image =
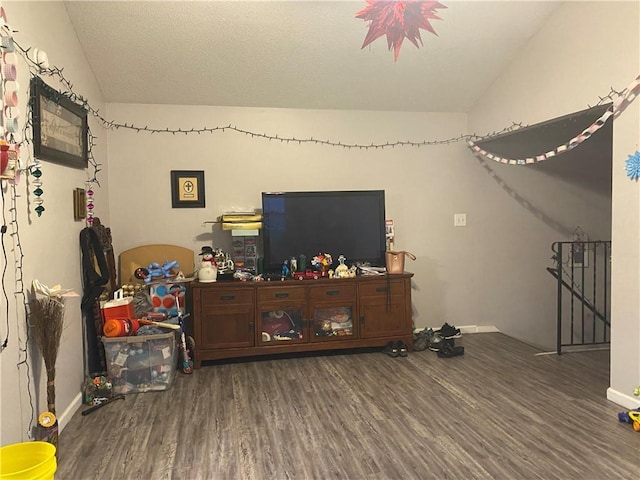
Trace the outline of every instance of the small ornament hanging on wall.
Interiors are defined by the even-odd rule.
[[[629,155],[627,161],[626,159],[625,165],[626,173],[629,178],[633,180],[638,180],[640,177],[640,151],[636,151],[634,155]]]
[[[33,178],[31,180],[31,186],[35,188],[32,192],[35,197],[34,203],[37,205],[34,209],[39,218],[42,215],[46,208],[43,205],[43,200],[41,197],[44,192],[42,188],[43,183],[41,179],[42,175],[41,166],[40,162],[37,159],[30,169],[30,173]]]
[[[92,183],[87,183],[86,198],[86,220],[87,226],[91,227],[93,225],[94,217],[94,192]]]

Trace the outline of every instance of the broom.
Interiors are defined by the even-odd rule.
[[[62,297],[33,298],[30,303],[30,318],[35,340],[40,349],[45,364],[47,376],[47,398],[48,410],[55,415],[55,366],[59,349],[63,327],[64,313],[64,305]]]

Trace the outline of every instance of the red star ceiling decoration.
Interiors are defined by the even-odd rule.
[[[437,35],[429,20],[441,20],[436,13],[437,8],[448,8],[437,1],[409,0],[398,1],[386,0],[366,0],[368,6],[362,10],[356,13],[356,18],[360,18],[369,23],[369,30],[362,46],[362,49],[381,36],[386,35],[389,50],[394,49],[394,61],[397,61],[401,46],[405,37],[418,48],[423,44],[420,33],[421,28]]]

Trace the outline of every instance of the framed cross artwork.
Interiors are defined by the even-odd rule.
[[[172,208],[205,208],[205,194],[204,171],[188,170],[171,170],[171,177]]]

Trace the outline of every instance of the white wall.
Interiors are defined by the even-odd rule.
[[[457,266],[465,261],[460,255],[466,231],[453,228],[453,213],[480,196],[482,187],[475,181],[487,182],[462,145],[378,150],[369,150],[269,141],[232,132],[184,136],[141,133],[120,129],[109,134],[110,183],[118,186],[118,194],[111,196],[111,210],[127,215],[113,215],[112,227],[116,252],[147,243],[176,243],[199,251],[202,245],[224,246],[230,239],[229,234],[202,224],[226,211],[261,208],[261,191],[385,189],[387,216],[396,222],[396,247],[413,252],[419,259],[407,265],[408,270],[415,272],[414,319],[417,326],[439,325],[446,320],[468,319],[466,304],[460,305],[456,292],[474,287],[464,279],[458,279]],[[466,117],[462,114],[433,114],[283,110],[273,109],[160,106],[111,104],[108,108],[109,116],[117,121],[152,127],[187,128],[232,124],[249,131],[289,137],[329,139],[345,143],[371,144],[398,140],[446,139],[466,131]],[[170,172],[172,170],[205,170],[206,209],[171,209]],[[456,288],[443,287],[442,281]]]
[[[14,294],[17,288],[16,260],[20,255],[20,250],[14,240],[19,238],[22,253],[24,290],[29,289],[34,278],[47,285],[60,284],[82,295],[79,244],[79,232],[86,224],[73,219],[72,191],[76,188],[85,188],[85,180],[89,179],[85,170],[66,167],[43,161],[43,205],[46,209],[41,218],[34,215],[28,175],[23,175],[17,186],[16,210],[18,237],[8,235],[15,231],[10,208],[11,191],[6,182],[2,182],[4,197],[3,210],[9,230],[3,237],[7,253],[7,265],[0,255],[0,269],[8,268],[3,286],[8,296],[8,319],[9,333],[8,346],[0,355],[1,382],[0,407],[1,419],[0,444],[4,445],[28,440],[30,422],[35,426],[38,414],[46,409],[46,375],[41,357],[32,339],[26,348],[27,363],[20,364],[25,358],[24,348],[27,336],[23,296]],[[13,37],[23,48],[36,47],[47,52],[51,64],[64,68],[64,73],[72,82],[77,92],[91,99],[91,104],[100,110],[103,106],[102,96],[82,53],[63,6],[53,2],[3,2],[9,24],[16,32]],[[66,303],[65,323],[56,369],[56,408],[62,429],[80,403],[80,385],[83,379],[82,327],[79,298],[69,298]],[[95,188],[96,213],[107,226],[109,222],[105,134],[91,118],[90,127],[93,133],[103,140],[93,151],[97,161],[103,164],[104,171],[98,176],[103,188]],[[20,92],[21,129],[27,112],[29,72],[25,62],[20,59],[18,64]],[[21,154],[22,167],[28,165],[31,160],[31,145],[24,145]],[[3,313],[0,329],[4,340],[6,327],[4,315],[6,304],[3,296],[0,305]],[[53,79],[45,77],[45,82],[58,90],[61,86]]]
[[[471,113],[469,121],[472,130],[487,131],[499,128],[512,120],[530,124],[583,109],[596,103],[599,97],[608,94],[611,87],[622,91],[640,72],[640,4],[636,2],[568,2],[559,9],[486,93]],[[625,177],[624,161],[637,150],[640,142],[640,106],[637,100],[614,124],[613,173],[612,272],[612,316],[611,385],[608,398],[630,407],[638,404],[631,391],[640,384],[640,308],[638,296],[640,289],[640,191],[637,183]],[[524,173],[513,173],[515,182],[532,178]],[[535,329],[538,324],[525,321],[523,330]],[[511,171],[523,167],[503,167]]]
[[[110,183],[117,186],[118,194],[111,196],[111,211],[128,213],[113,216],[112,227],[116,252],[147,243],[175,243],[200,251],[201,245],[228,246],[229,234],[202,224],[227,211],[260,208],[260,191],[355,189],[385,189],[387,217],[395,220],[397,247],[417,254],[417,262],[409,262],[406,269],[414,272],[413,316],[416,327],[439,326],[445,322],[460,325],[495,326],[518,338],[552,349],[555,343],[555,283],[544,267],[551,265],[551,242],[566,239],[578,224],[591,231],[610,231],[609,198],[605,198],[606,209],[596,211],[603,200],[588,189],[539,174],[538,182],[518,184],[519,203],[504,191],[510,181],[499,185],[462,143],[419,148],[359,149],[270,141],[230,131],[196,135],[153,134],[122,128],[109,133]],[[113,121],[152,128],[186,129],[232,125],[251,132],[293,138],[319,138],[349,144],[385,143],[403,139],[416,141],[453,138],[467,131],[465,114],[423,114],[394,112],[316,111],[210,107],[110,104],[107,111]],[[184,169],[205,170],[206,209],[171,209],[170,170]],[[453,227],[453,213],[467,213],[468,227]],[[540,213],[550,213],[553,219],[540,220]],[[595,207],[588,212],[583,209],[584,201]],[[510,170],[498,173],[509,180]]]

